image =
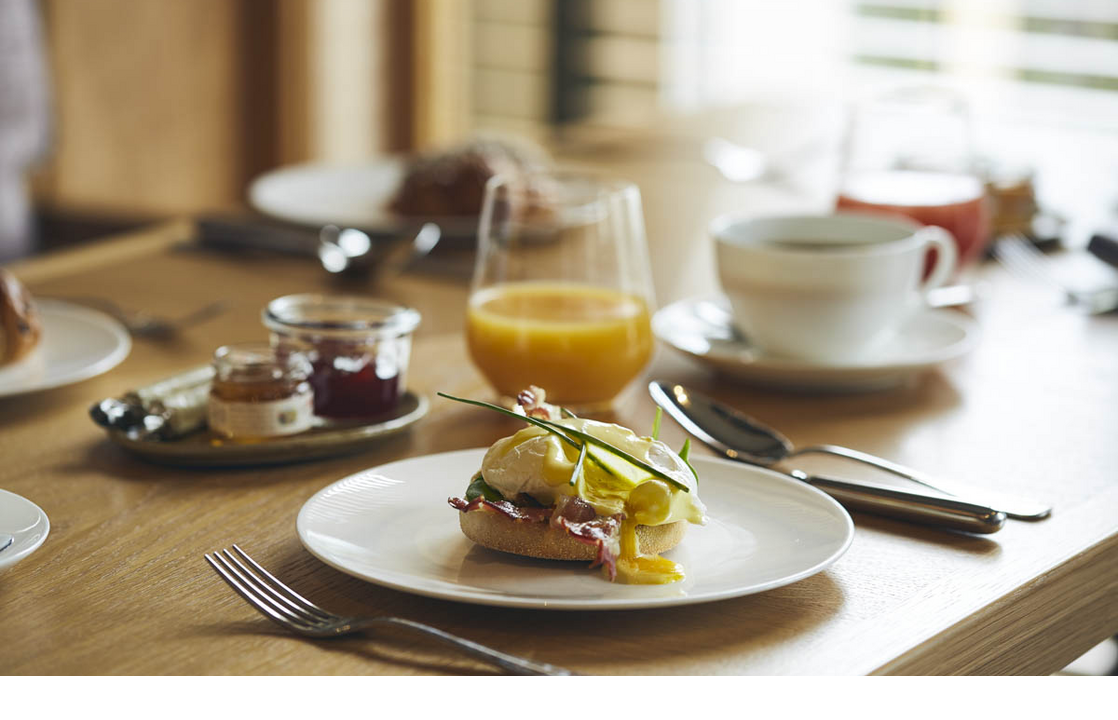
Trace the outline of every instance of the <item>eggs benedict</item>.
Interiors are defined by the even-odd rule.
[[[561,560],[588,560],[603,568],[610,580],[643,584],[676,582],[685,576],[681,565],[658,555],[676,546],[683,538],[689,523],[705,524],[707,511],[698,497],[696,475],[686,460],[686,451],[678,454],[654,437],[643,437],[622,426],[577,417],[545,402],[543,390],[534,387],[521,393],[512,409],[440,394],[444,397],[522,417],[528,425],[511,436],[500,439],[488,449],[463,498],[449,498],[450,505],[458,510],[461,529],[468,538],[487,548],[532,557]]]

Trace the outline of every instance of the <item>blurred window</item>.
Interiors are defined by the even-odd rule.
[[[650,111],[703,108],[795,94],[847,99],[888,82],[932,80],[951,84],[969,95],[979,116],[1015,116],[1095,127],[1112,125],[1118,104],[1118,1],[1105,0],[783,0],[480,0],[475,5],[474,106],[479,124],[532,125],[590,119],[628,125],[646,120]]]
[[[732,105],[792,102],[845,103],[892,84],[931,83],[952,86],[968,99],[979,149],[987,158],[1054,170],[1061,183],[1039,189],[1059,206],[1072,208],[1085,192],[1096,209],[1118,197],[1118,0],[475,0],[474,126],[540,135],[557,124],[581,121],[626,127],[646,123],[657,114],[694,111]]]

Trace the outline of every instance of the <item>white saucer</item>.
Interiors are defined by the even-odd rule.
[[[104,373],[116,366],[128,356],[131,348],[131,339],[127,330],[117,321],[101,312],[65,302],[52,300],[40,300],[35,303],[39,310],[42,326],[42,340],[33,353],[17,362],[0,368],[0,398],[72,384]]]
[[[7,568],[34,552],[45,540],[49,532],[50,525],[47,516],[38,506],[22,497],[5,490],[0,490],[0,535],[12,535],[14,539],[11,545],[0,551],[0,570]]]
[[[697,309],[701,303],[726,304],[721,297],[684,299],[663,308],[653,316],[652,326],[656,336],[673,348],[727,376],[752,383],[797,389],[843,391],[864,391],[888,389],[901,384],[911,377],[968,352],[977,340],[978,328],[974,321],[956,311],[937,309],[924,310],[906,323],[889,346],[872,358],[846,364],[831,364],[765,355],[763,351],[745,342],[731,339],[725,330],[705,319]]]

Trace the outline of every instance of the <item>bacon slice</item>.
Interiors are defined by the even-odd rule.
[[[599,516],[590,521],[578,523],[569,521],[562,517],[558,518],[557,526],[563,529],[573,538],[583,543],[597,547],[597,555],[590,567],[603,566],[612,582],[616,576],[616,562],[620,549],[619,532],[624,515],[618,514],[606,517]]]
[[[498,512],[517,522],[548,522],[552,527],[563,530],[574,539],[597,548],[597,555],[590,567],[604,567],[611,581],[616,578],[616,562],[620,549],[619,532],[624,515],[620,513],[612,516],[598,516],[592,507],[580,498],[572,496],[562,496],[554,508],[532,507],[521,507],[507,501],[490,501],[480,497],[470,501],[454,497],[448,499],[448,503],[457,510],[464,512],[487,510]]]
[[[463,512],[467,512],[486,508],[502,514],[515,521],[526,522],[548,522],[552,513],[552,508],[532,507],[521,507],[505,500],[497,501],[491,501],[478,497],[471,501],[467,501],[461,498],[448,498],[448,503],[453,507]]]
[[[560,409],[556,406],[546,403],[546,392],[537,386],[531,385],[519,393],[516,398],[517,404],[512,410],[523,413],[525,416],[551,420],[559,420],[562,416]]]
[[[563,495],[559,497],[554,508],[554,512],[551,518],[552,527],[558,527],[560,519],[572,523],[584,523],[595,519],[597,514],[593,507],[580,497]]]

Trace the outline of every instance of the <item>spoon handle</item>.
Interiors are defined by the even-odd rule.
[[[822,490],[848,508],[918,523],[982,534],[998,532],[1006,524],[1006,514],[988,507],[949,497],[939,497],[874,483],[848,481],[805,474],[800,471],[791,471],[792,476]]]
[[[950,486],[939,480],[935,480],[913,469],[870,454],[839,446],[823,444],[796,448],[788,457],[806,454],[824,454],[841,457],[869,465],[907,479],[929,488],[948,495],[972,499],[1003,511],[1009,517],[1025,520],[1038,520],[1048,517],[1051,513],[1051,507],[1038,502],[1007,495]]]

